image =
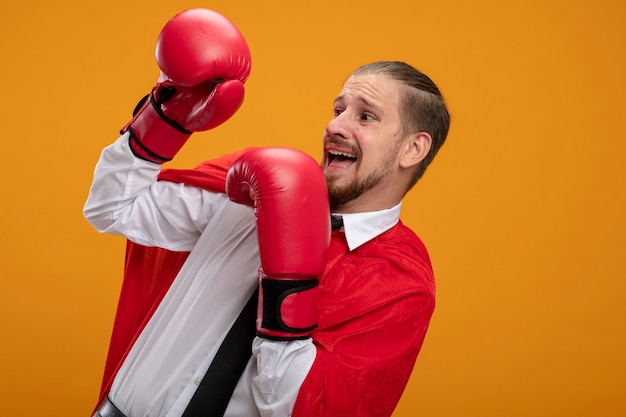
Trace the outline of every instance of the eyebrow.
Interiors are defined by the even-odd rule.
[[[383,112],[381,107],[373,103],[362,96],[358,96],[357,99],[367,106],[371,108],[377,112],[381,113]],[[338,101],[342,101],[344,100],[344,96],[342,95],[338,95],[340,96],[337,96],[333,103],[337,104]]]

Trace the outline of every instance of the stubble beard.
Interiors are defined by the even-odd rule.
[[[369,174],[364,178],[360,179],[356,176],[352,181],[347,184],[342,186],[337,184],[340,179],[339,175],[331,173],[325,173],[329,197],[330,210],[333,211],[338,209],[359,197],[376,186],[383,180],[385,176],[391,172],[393,164],[401,145],[401,141],[397,141],[388,151],[383,161],[383,165],[380,168]],[[355,171],[358,173],[358,164]],[[354,152],[360,156],[360,153]],[[360,163],[357,160],[356,164]]]
[[[336,184],[340,178],[337,174],[330,173],[325,174],[328,191],[330,207],[331,211],[338,209],[359,197],[379,184],[391,170],[391,161],[389,157],[393,155],[388,155],[383,166],[379,169],[373,172],[361,179],[355,178],[347,184],[341,185]]]

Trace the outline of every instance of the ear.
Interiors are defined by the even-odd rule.
[[[432,146],[432,137],[426,132],[418,132],[410,135],[407,140],[405,149],[401,157],[400,164],[401,168],[410,168],[415,166],[421,162],[426,157]]]

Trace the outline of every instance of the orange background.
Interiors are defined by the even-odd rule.
[[[395,416],[625,416],[626,412],[625,252],[626,172],[626,54],[625,3],[617,0],[573,1],[536,0],[490,1],[255,1],[72,1],[3,2],[0,30],[2,140],[0,227],[2,246],[0,262],[0,407],[4,416],[88,416],[96,398],[120,283],[124,239],[98,234],[82,219],[82,208],[100,149],[114,140],[138,99],[152,87],[158,72],[153,56],[156,36],[167,19],[185,8],[204,6],[219,11],[236,23],[249,41],[254,61],[244,106],[230,122],[214,131],[195,135],[172,165],[188,168],[205,158],[250,145],[285,145],[300,148],[319,159],[321,131],[332,114],[331,103],[349,72],[362,63],[382,59],[406,60],[430,75],[444,91],[454,118],[448,141],[424,178],[404,203],[403,219],[421,235],[431,252],[438,280],[438,306],[420,358]]]

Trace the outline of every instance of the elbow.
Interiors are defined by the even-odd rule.
[[[83,209],[83,215],[87,222],[97,231],[101,233],[105,232],[111,227],[114,222],[113,218],[110,214],[97,209],[97,207],[94,207],[89,204],[88,200]]]

